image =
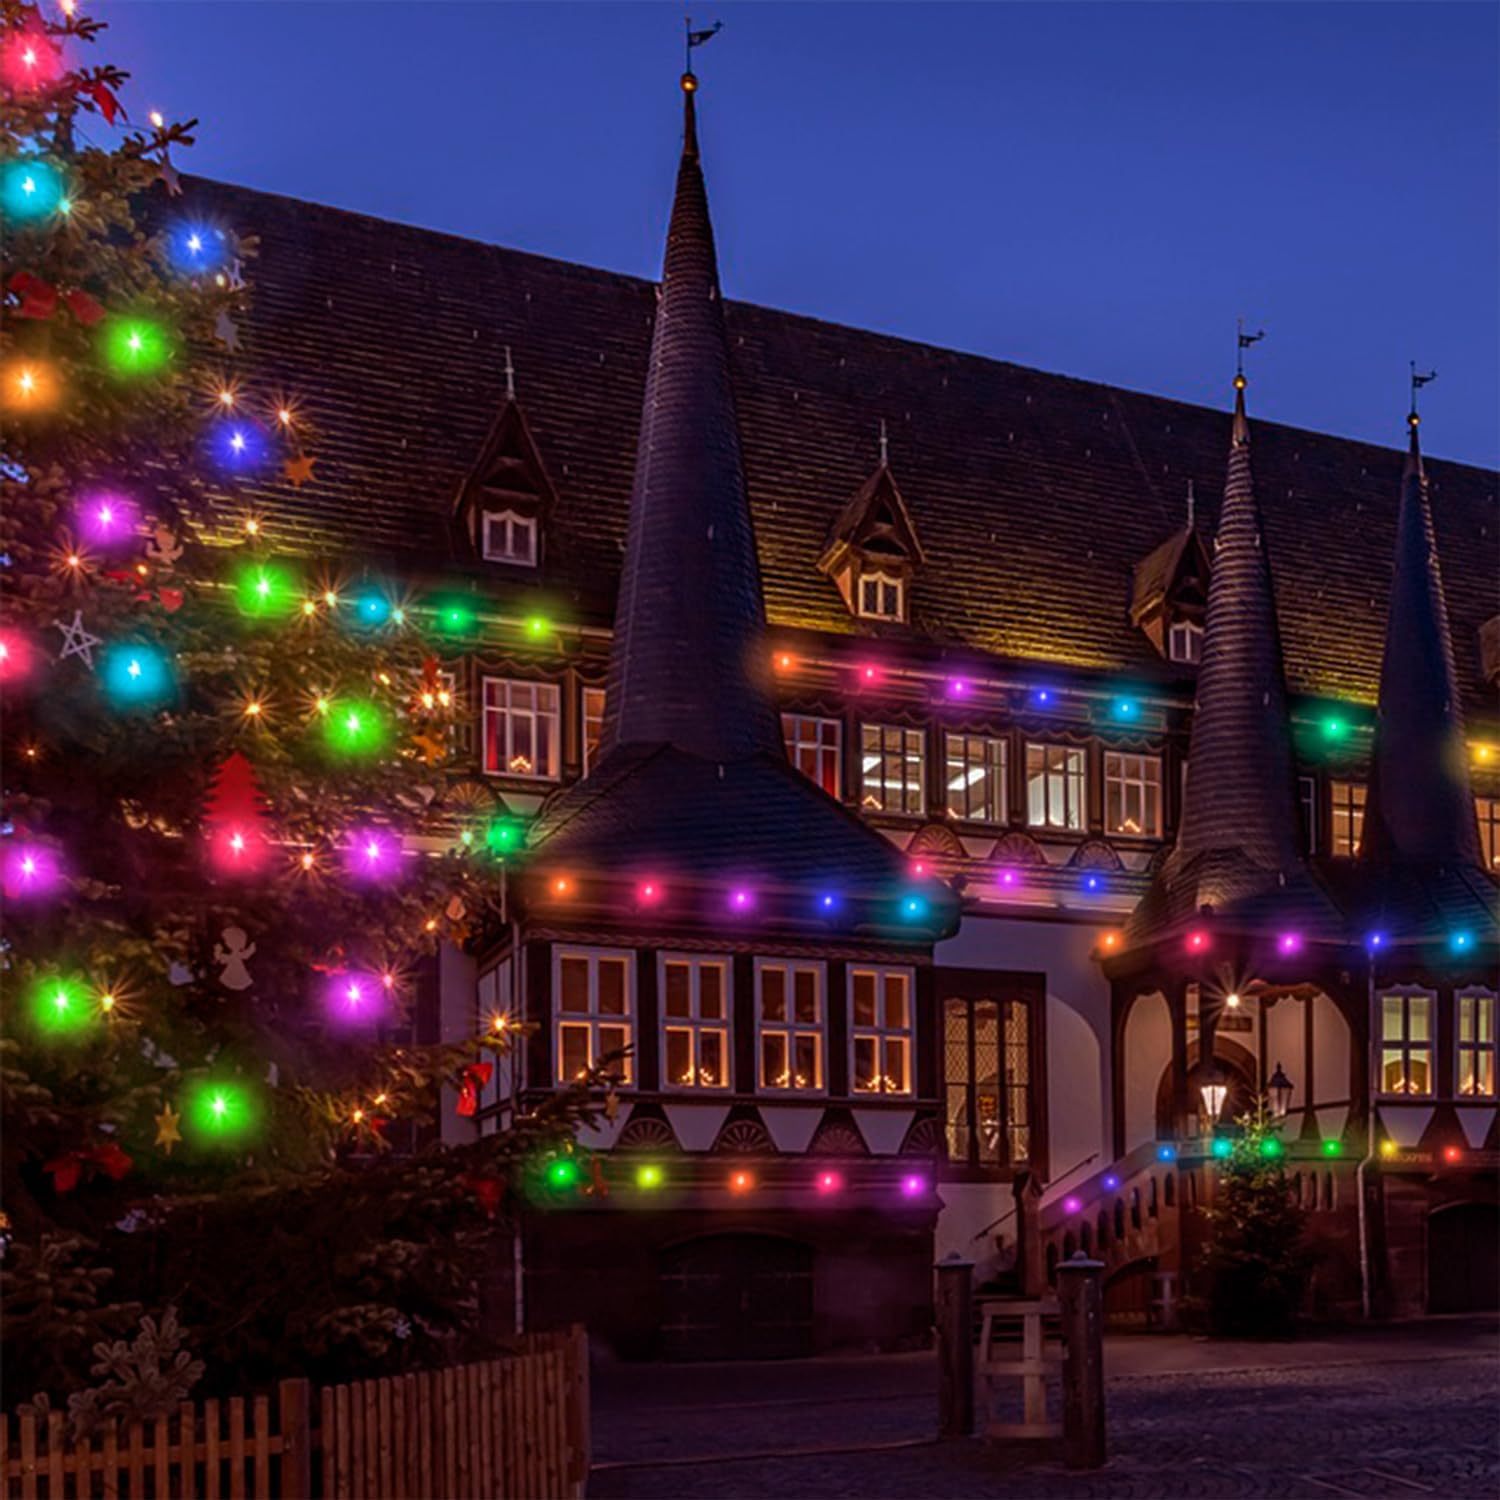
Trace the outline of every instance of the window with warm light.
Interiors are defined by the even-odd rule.
[[[759,958],[756,962],[756,1043],[758,1062],[758,1086],[762,1092],[789,1093],[824,1093],[825,1017],[824,994],[827,973],[823,964]]]
[[[1483,856],[1487,868],[1500,872],[1500,798],[1475,797],[1475,807]]]
[[[1330,786],[1330,853],[1337,857],[1352,857],[1357,853],[1362,833],[1366,794],[1365,784],[1346,781],[1331,781]]]
[[[534,567],[536,563],[537,543],[537,518],[507,510],[498,512],[485,512],[482,517],[482,554],[485,560],[505,563],[517,566]]]
[[[857,613],[864,618],[887,620],[902,620],[904,616],[904,581],[901,577],[876,570],[862,570],[858,578],[857,601]]]
[[[1174,662],[1196,664],[1201,662],[1203,634],[1203,627],[1195,621],[1179,620],[1170,625],[1168,633],[1168,658]]]
[[[783,733],[788,756],[794,767],[834,797],[841,796],[842,778],[841,774],[842,724],[839,720],[791,713],[782,713]]]
[[[486,677],[483,682],[483,766],[487,773],[539,779],[554,779],[558,776],[560,696],[556,685]]]
[[[661,1082],[664,1089],[727,1090],[731,1084],[731,963],[727,957],[702,957],[668,953],[659,959],[658,974],[661,1020]]]
[[[1107,751],[1104,758],[1105,802],[1105,824],[1107,832],[1123,836],[1160,837],[1162,828],[1161,765],[1160,757]]]
[[[557,947],[553,959],[553,1019],[557,1082],[573,1083],[590,1069],[605,1066],[620,1085],[634,1084],[633,1055],[625,1051],[634,1045],[635,1012],[634,995],[635,958],[632,951]]]
[[[1052,744],[1028,743],[1026,747],[1027,797],[1027,821],[1032,826],[1079,831],[1085,827],[1087,779],[1085,749]]]
[[[1428,1096],[1433,1093],[1433,1012],[1435,997],[1432,992],[1413,989],[1386,991],[1381,997],[1381,1054],[1380,1091],[1386,1095]]]
[[[959,820],[1002,824],[1007,818],[1007,743],[1004,739],[971,734],[947,733],[945,739],[946,807],[949,817]]]
[[[864,810],[894,813],[921,814],[925,804],[925,734],[921,729],[863,723],[860,727],[861,743],[861,773],[860,802]]]
[[[595,761],[602,732],[605,703],[605,689],[595,687],[583,687],[581,695],[581,731],[582,771],[587,774]]]
[[[1004,1166],[1028,1162],[1031,1152],[1030,1026],[1025,1002],[948,998],[944,1004],[944,1082],[947,1104],[947,1145],[950,1160],[972,1166]]]
[[[912,970],[897,968],[851,966],[848,974],[850,1029],[850,1089],[854,1094],[904,1095],[912,1093]]]
[[[1494,992],[1480,989],[1460,990],[1455,998],[1456,1012],[1455,1060],[1456,1066],[1456,1094],[1465,1097],[1495,1098],[1496,1094],[1496,996]]]

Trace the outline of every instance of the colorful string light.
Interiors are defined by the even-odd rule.
[[[194,1130],[207,1144],[232,1145],[248,1136],[255,1123],[255,1111],[251,1094],[244,1086],[233,1082],[205,1081],[196,1085],[188,1094],[185,1108]]]
[[[54,974],[40,978],[33,986],[31,993],[31,1012],[38,1030],[47,1036],[62,1037],[76,1034],[87,1027],[94,1018],[84,988],[76,979]]]
[[[36,222],[57,212],[64,199],[64,179],[56,167],[38,158],[24,157],[0,165],[0,208],[12,223],[21,224]]]
[[[128,642],[116,642],[105,647],[99,674],[104,693],[117,707],[128,710],[150,710],[166,702],[175,692],[175,677],[169,660],[163,652],[151,645]]]
[[[325,741],[331,751],[350,758],[365,758],[377,753],[385,742],[387,730],[384,717],[376,705],[366,700],[323,701],[327,706],[317,709],[324,720]]]
[[[286,568],[271,561],[250,561],[241,565],[233,579],[236,602],[241,613],[252,619],[278,619],[293,611],[297,604],[295,580]]]
[[[106,362],[115,374],[122,377],[130,377],[154,374],[162,368],[170,357],[171,349],[167,335],[158,323],[142,317],[112,318],[106,325],[103,337],[103,351]]]

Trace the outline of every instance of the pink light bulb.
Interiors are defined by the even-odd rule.
[[[901,1190],[904,1197],[911,1198],[916,1198],[924,1195],[927,1189],[927,1183],[925,1178],[918,1174],[909,1174],[902,1179]]]
[[[736,889],[731,895],[731,904],[734,909],[742,911],[748,909],[751,904],[751,896],[749,891],[744,889]]]
[[[836,1172],[822,1172],[817,1179],[817,1190],[823,1194],[830,1194],[839,1190],[842,1185],[842,1178]]]

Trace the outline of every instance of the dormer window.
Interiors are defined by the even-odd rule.
[[[1203,627],[1196,620],[1175,620],[1170,626],[1168,633],[1168,656],[1171,661],[1182,663],[1197,664],[1201,661],[1203,634]]]
[[[905,587],[903,578],[879,570],[865,569],[859,574],[857,612],[863,618],[887,620],[901,620],[905,618]]]
[[[482,554],[485,560],[533,568],[536,564],[537,523],[535,516],[526,516],[510,509],[497,512],[487,512],[482,514]]]
[[[834,582],[850,613],[860,619],[881,622],[908,622],[909,588],[914,571],[926,560],[909,511],[882,454],[881,464],[835,519],[818,562],[819,570]]]
[[[455,541],[489,564],[518,569],[535,569],[541,567],[546,527],[557,497],[519,404],[509,389],[498,415],[456,497],[453,515]]]

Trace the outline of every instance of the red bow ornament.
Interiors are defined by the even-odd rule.
[[[486,1062],[467,1065],[463,1070],[456,1107],[456,1114],[461,1117],[474,1117],[478,1111],[480,1091],[488,1084],[493,1074],[494,1065]]]

